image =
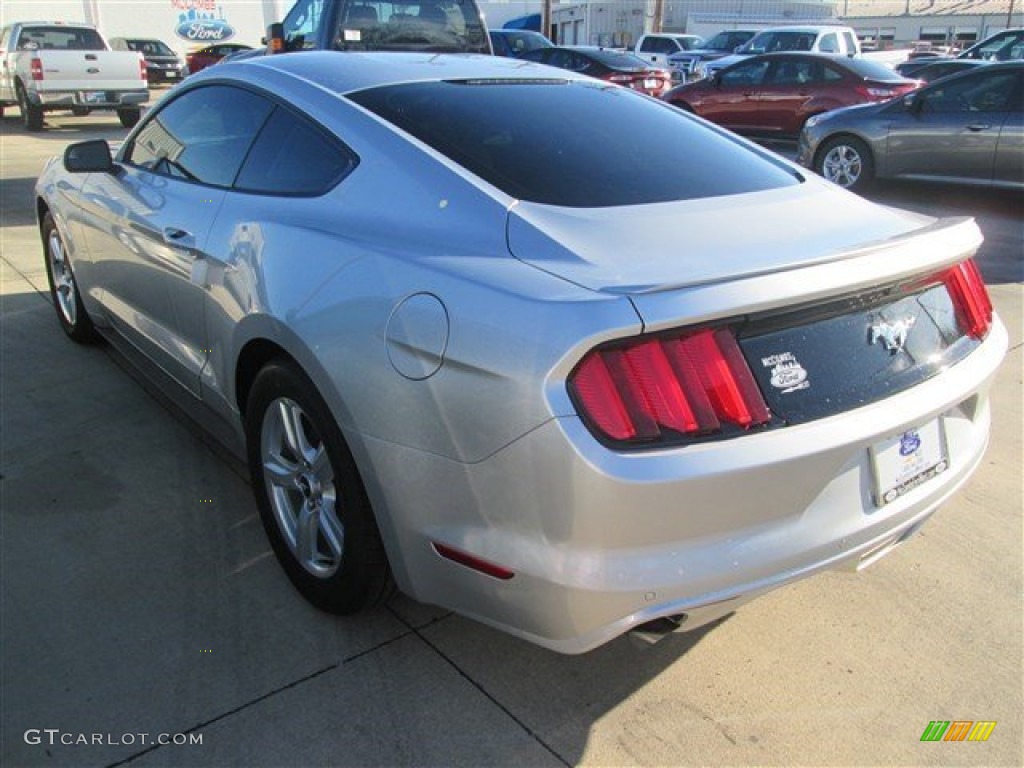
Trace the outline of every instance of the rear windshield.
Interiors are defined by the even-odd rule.
[[[388,2],[368,0],[360,3],[349,3],[339,22],[339,28],[334,36],[334,47],[341,50],[471,52],[490,53],[486,32],[474,2],[465,0],[411,1],[395,0]]]
[[[897,82],[905,79],[892,69],[875,61],[857,58],[845,58],[842,63],[856,75],[866,79],[885,82]]]
[[[23,29],[18,42],[18,49],[23,50],[87,50],[98,51],[105,50],[106,46],[98,33],[95,29],[57,26],[50,27],[33,27]]]
[[[798,177],[788,169],[706,127],[675,108],[624,89],[599,82],[533,81],[440,82],[416,83],[375,88],[347,95],[350,99],[412,135],[512,197],[532,202],[571,207],[606,207],[674,201],[746,193],[798,184]]]
[[[612,69],[645,69],[649,66],[646,61],[632,54],[617,51],[600,49],[595,48],[593,49],[582,49],[580,52],[592,59],[605,66]]]
[[[812,51],[817,34],[807,32],[787,31],[770,31],[760,33],[751,39],[743,48],[744,52],[761,53],[768,53],[780,51]]]

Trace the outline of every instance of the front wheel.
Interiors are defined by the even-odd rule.
[[[278,559],[292,583],[305,598],[318,607],[331,613],[350,614],[384,600],[392,590],[391,575],[373,513],[354,461],[331,412],[311,381],[294,364],[280,359],[267,365],[258,375],[252,387],[246,411],[246,431],[249,469],[262,523]]]
[[[92,343],[98,340],[98,334],[82,303],[77,283],[73,274],[67,251],[51,213],[46,213],[42,223],[42,234],[47,274],[52,301],[62,328],[69,337],[79,343]]]
[[[141,111],[138,107],[131,109],[121,109],[117,110],[118,117],[122,126],[125,128],[132,128],[138,123],[141,117]]]
[[[852,136],[837,136],[827,141],[819,151],[815,164],[815,170],[826,179],[846,189],[859,192],[865,189],[874,181],[875,173],[873,158],[870,150],[864,142]]]

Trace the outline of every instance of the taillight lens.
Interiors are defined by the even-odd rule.
[[[600,438],[617,443],[649,443],[714,434],[730,427],[745,430],[770,422],[771,415],[730,328],[716,328],[633,340],[627,343],[599,348],[588,353],[569,378],[569,391],[589,428]]]
[[[954,304],[961,329],[969,336],[976,339],[983,339],[988,333],[991,327],[993,315],[993,308],[983,279],[973,259],[968,259],[947,271],[943,278]]]
[[[140,76],[143,81],[148,81],[148,73],[146,65],[144,58],[140,58],[139,65],[140,63]]]
[[[43,66],[41,60],[37,58],[30,59],[30,76],[33,81],[42,81],[44,78]]]
[[[888,99],[896,95],[896,91],[890,88],[874,86],[866,86],[862,85],[855,89],[861,97],[867,100],[881,100]]]
[[[634,79],[632,75],[626,74],[613,74],[608,77],[608,81],[615,83],[631,83]]]

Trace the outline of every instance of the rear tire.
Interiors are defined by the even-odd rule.
[[[310,603],[333,614],[351,614],[384,601],[393,593],[393,583],[374,515],[351,453],[326,403],[307,376],[290,361],[278,359],[265,366],[256,377],[248,398],[245,421],[249,470],[263,526],[277,557],[293,585]]]
[[[141,109],[137,108],[131,109],[121,109],[117,110],[118,117],[122,126],[125,128],[132,128],[138,123],[141,117]]]
[[[99,338],[94,326],[83,305],[77,283],[74,277],[68,253],[51,213],[47,213],[44,217],[41,228],[47,274],[52,302],[63,330],[75,342],[83,344],[95,343]]]
[[[19,82],[16,87],[16,93],[21,113],[24,126],[28,131],[36,132],[42,130],[44,121],[42,108],[30,103],[23,85]]]
[[[875,180],[875,168],[871,151],[864,142],[854,136],[836,136],[826,141],[818,152],[815,162],[815,170],[824,178],[850,191],[861,192],[868,188]]]

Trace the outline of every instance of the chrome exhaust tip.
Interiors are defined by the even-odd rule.
[[[680,630],[687,619],[687,614],[681,613],[652,620],[633,628],[629,633],[630,638],[642,647],[655,644],[670,634]]]

